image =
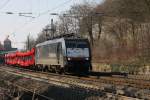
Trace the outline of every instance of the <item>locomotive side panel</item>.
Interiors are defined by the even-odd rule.
[[[62,43],[60,42],[56,42],[58,43],[50,43],[45,45],[39,46],[36,48],[36,64],[47,65],[62,65],[63,60],[62,49]]]
[[[64,67],[64,62],[63,64],[64,60],[63,60],[65,53],[65,47],[64,40],[62,39],[56,39],[58,40],[53,40],[47,41],[43,43],[39,44],[36,46],[35,63],[37,65],[49,66],[54,65],[62,67]]]

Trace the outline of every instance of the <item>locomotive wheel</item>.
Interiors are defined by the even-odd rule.
[[[65,73],[64,72],[64,68],[60,68],[58,73],[61,74]]]
[[[45,66],[44,68],[44,72],[48,72],[48,66]]]
[[[64,69],[66,68],[62,68],[62,74],[66,74],[67,72],[68,71]]]
[[[64,67],[63,69],[63,73],[66,74],[69,72],[69,68],[68,67]]]
[[[38,65],[37,68],[38,71],[42,71],[42,66],[40,65]]]
[[[56,73],[59,73],[60,75],[61,71],[60,65],[58,65],[55,67]]]

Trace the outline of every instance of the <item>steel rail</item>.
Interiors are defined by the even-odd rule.
[[[104,83],[108,83],[110,84],[112,80],[112,84],[119,85],[120,85],[120,81],[121,83],[123,82],[127,82],[125,81],[119,80],[115,78],[110,77],[106,78],[102,77],[104,78],[100,78],[100,80],[95,79],[86,77],[80,77],[72,76],[64,75],[60,75],[53,73],[51,73],[47,74],[46,72],[38,73],[35,72],[30,70],[30,71],[28,69],[28,73],[25,74],[28,74],[30,77],[29,72],[33,72],[32,73],[32,75],[30,76],[37,78],[41,78],[48,81],[48,82],[53,81],[60,83],[66,84],[73,85],[75,86],[76,85],[71,83],[73,83],[78,80],[78,82],[79,80],[82,81],[84,83],[89,82],[93,82]],[[81,84],[77,84],[78,87],[80,85],[83,89],[83,87],[86,88],[95,89],[93,90],[98,89],[101,87],[97,86],[96,88],[96,86]],[[66,83],[66,81],[55,80],[55,78],[56,76],[60,78],[69,78],[70,80],[70,77],[73,81],[69,83]],[[134,85],[135,85],[133,81],[128,83],[130,83],[130,85],[134,87]],[[24,70],[16,69],[19,71],[26,71]],[[20,74],[24,72],[22,72],[17,73]],[[47,78],[49,77],[55,77],[53,78]],[[12,67],[11,70],[8,71],[11,71],[12,73]],[[131,83],[132,83],[134,84],[131,85]],[[127,81],[129,80],[127,79],[126,79]],[[77,79],[77,80],[73,80],[76,79]],[[128,85],[129,85],[129,84],[125,84]],[[6,69],[8,70],[8,68]],[[15,68],[14,70],[16,70]],[[122,85],[124,85],[123,83]],[[26,70],[27,72],[27,69]]]

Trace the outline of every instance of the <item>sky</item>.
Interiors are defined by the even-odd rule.
[[[59,14],[67,10],[74,4],[78,4],[82,3],[86,1],[93,3],[99,3],[103,0],[1,0],[0,5],[0,41],[3,45],[3,42],[8,35],[9,35],[9,38],[12,42],[12,46],[20,49],[24,48],[24,43],[28,37],[26,36],[30,34],[32,37],[36,38],[38,33],[48,24],[49,24],[51,19],[54,18],[54,21],[57,20],[57,16],[51,15],[49,14],[52,13],[57,13]],[[23,14],[29,17],[22,16],[19,16],[19,13],[33,13],[31,14]],[[14,14],[7,14],[7,12],[11,12]]]

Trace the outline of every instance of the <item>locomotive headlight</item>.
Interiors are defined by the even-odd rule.
[[[68,60],[71,60],[71,58],[68,58]]]
[[[89,58],[84,58],[87,60],[89,60]]]

